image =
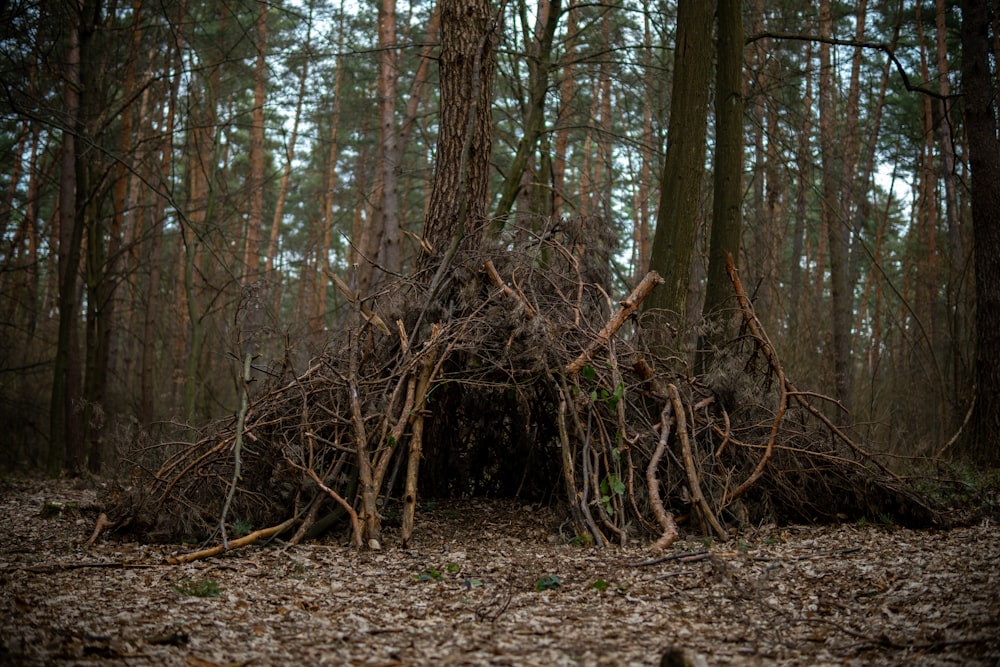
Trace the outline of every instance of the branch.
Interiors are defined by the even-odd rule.
[[[217,555],[225,551],[248,545],[256,542],[263,538],[274,536],[282,532],[295,523],[297,519],[293,517],[276,526],[256,531],[228,543],[228,548],[221,545],[177,556],[168,556],[166,560],[168,564],[177,565]]]
[[[664,551],[679,538],[677,526],[671,513],[665,510],[659,492],[659,482],[656,475],[657,468],[665,450],[669,436],[669,432],[671,403],[669,401],[664,407],[661,416],[661,430],[658,443],[647,467],[646,473],[649,501],[655,516],[663,531],[662,535],[653,545],[653,550]]]
[[[895,55],[893,49],[885,43],[860,41],[847,39],[829,38],[813,35],[807,35],[774,31],[767,31],[747,36],[744,44],[748,45],[760,40],[769,38],[774,39],[796,41],[804,41],[829,44],[837,46],[845,46],[870,49],[885,53],[894,65],[902,80],[904,86],[908,91],[920,93],[944,101],[959,97],[958,93],[945,95],[927,88],[912,84],[908,75],[903,65]]]
[[[635,288],[625,301],[620,302],[621,308],[605,325],[598,334],[596,340],[592,341],[584,351],[572,362],[566,366],[564,370],[566,374],[573,375],[579,372],[594,354],[598,348],[609,343],[611,338],[625,322],[628,318],[634,314],[642,302],[656,286],[664,283],[663,278],[655,271],[650,271]]]
[[[670,384],[668,388],[670,395],[670,401],[673,407],[677,429],[677,433],[682,449],[690,492],[693,500],[704,516],[704,520],[722,540],[728,541],[729,535],[712,511],[705,498],[700,486],[700,482],[695,467],[688,434],[685,411],[675,385]]]

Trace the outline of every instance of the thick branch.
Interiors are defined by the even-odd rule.
[[[592,341],[580,356],[565,367],[565,374],[572,375],[578,373],[590,359],[597,349],[609,343],[611,338],[625,322],[630,317],[637,311],[642,302],[656,286],[664,283],[663,278],[655,271],[650,271],[636,287],[626,300],[622,301],[620,310],[605,325],[598,334],[596,340]]]

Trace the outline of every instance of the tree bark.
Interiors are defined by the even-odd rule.
[[[675,66],[668,132],[666,160],[661,181],[661,197],[651,252],[650,269],[664,277],[665,284],[655,289],[644,303],[645,310],[660,309],[671,313],[684,323],[693,252],[695,244],[705,157],[708,98],[712,57],[712,26],[715,3],[702,0],[680,0],[678,7],[677,33],[675,49]]]
[[[66,124],[62,131],[58,203],[59,242],[57,259],[59,324],[50,409],[50,445],[47,460],[47,473],[53,477],[59,476],[69,458],[82,448],[82,424],[75,409],[82,395],[80,356],[77,321],[79,312],[78,294],[78,280],[84,224],[78,200],[77,165],[79,161],[77,141],[83,130],[81,115],[81,53],[83,38],[82,17],[71,9],[68,18],[68,47],[64,69],[63,112]]]
[[[258,13],[256,23],[256,55],[254,75],[254,100],[252,112],[252,123],[250,135],[249,166],[250,171],[246,183],[248,203],[244,252],[242,282],[246,285],[257,280],[259,276],[262,224],[263,226],[264,148],[264,109],[266,97],[267,69],[266,62],[269,2],[258,0]]]
[[[441,0],[440,108],[440,117],[437,156],[429,208],[422,236],[432,252],[421,256],[420,267],[425,268],[450,259],[457,251],[471,251],[478,246],[486,219],[492,131],[491,118],[492,86],[494,63],[495,26],[489,0]]]
[[[829,42],[820,41],[820,136],[823,172],[822,181],[822,213],[828,237],[829,253],[832,355],[834,368],[834,394],[845,409],[850,411],[850,356],[852,297],[848,275],[848,250],[849,246],[848,221],[842,217],[841,199],[844,154],[840,151],[836,127],[837,112],[834,103],[834,83]],[[822,0],[820,4],[820,34],[822,39],[831,38],[832,24],[829,0]]]
[[[997,437],[1000,432],[1000,147],[997,135],[995,88],[990,68],[989,19],[985,0],[963,0],[961,37],[962,47],[962,80],[965,122],[969,146],[969,160],[971,172],[971,201],[976,289],[976,377],[977,391],[969,435],[963,444],[964,453],[975,463],[993,466],[1000,464],[1000,448]]]
[[[743,110],[742,74],[743,54],[742,0],[718,0],[718,35],[715,103],[716,121],[716,145],[715,149],[713,213],[710,242],[708,275],[703,313],[708,317],[719,315],[733,293],[726,266],[726,256],[730,255],[734,264],[738,266],[742,226],[742,179],[744,150],[743,137]]]
[[[379,109],[378,191],[374,224],[380,228],[380,242],[377,248],[370,249],[377,251],[377,264],[373,284],[378,283],[378,277],[384,270],[397,274],[402,266],[398,175],[401,161],[401,149],[395,111],[398,85],[398,54],[396,50],[396,0],[382,0],[379,6],[378,19],[378,43],[381,50],[377,84]]]

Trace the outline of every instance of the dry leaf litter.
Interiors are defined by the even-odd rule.
[[[8,480],[0,483],[0,663],[16,665],[340,665],[359,666],[428,665],[659,665],[664,650],[679,646],[711,665],[1000,665],[1000,537],[989,519],[963,529],[918,531],[881,525],[760,526],[723,543],[691,538],[658,555],[641,543],[601,549],[575,543],[558,509],[504,500],[424,501],[418,509],[414,549],[401,550],[389,526],[380,552],[356,551],[339,538],[287,548],[278,541],[179,566],[164,565],[165,557],[192,545],[148,545],[103,538],[86,547],[98,512],[95,492],[68,481]]]

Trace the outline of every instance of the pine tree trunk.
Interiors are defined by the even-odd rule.
[[[997,135],[995,87],[990,68],[988,16],[984,0],[962,0],[962,82],[971,174],[971,198],[976,288],[976,377],[977,391],[970,433],[963,445],[966,454],[976,463],[994,466],[1000,464],[1000,447],[997,435],[1000,431],[1000,147]]]
[[[437,158],[428,213],[424,224],[423,237],[433,252],[421,257],[420,267],[436,267],[441,262],[449,262],[456,252],[474,250],[478,246],[486,220],[492,132],[491,114],[494,62],[495,27],[489,0],[441,0],[440,117]]]
[[[712,59],[712,27],[715,3],[701,0],[680,0],[678,7],[678,23],[674,62],[675,66],[667,142],[666,160],[661,181],[661,196],[649,267],[661,274],[666,283],[654,289],[644,303],[645,310],[660,309],[672,313],[681,322],[686,321],[686,308],[692,261],[696,238],[706,145],[707,109]]]
[[[718,0],[718,37],[715,103],[716,117],[716,142],[714,168],[714,192],[707,286],[703,311],[706,316],[715,315],[731,301],[732,287],[726,268],[727,254],[738,265],[742,225],[742,207],[743,189],[742,180],[744,148],[743,139],[743,102],[742,79],[743,49],[742,0]]]

